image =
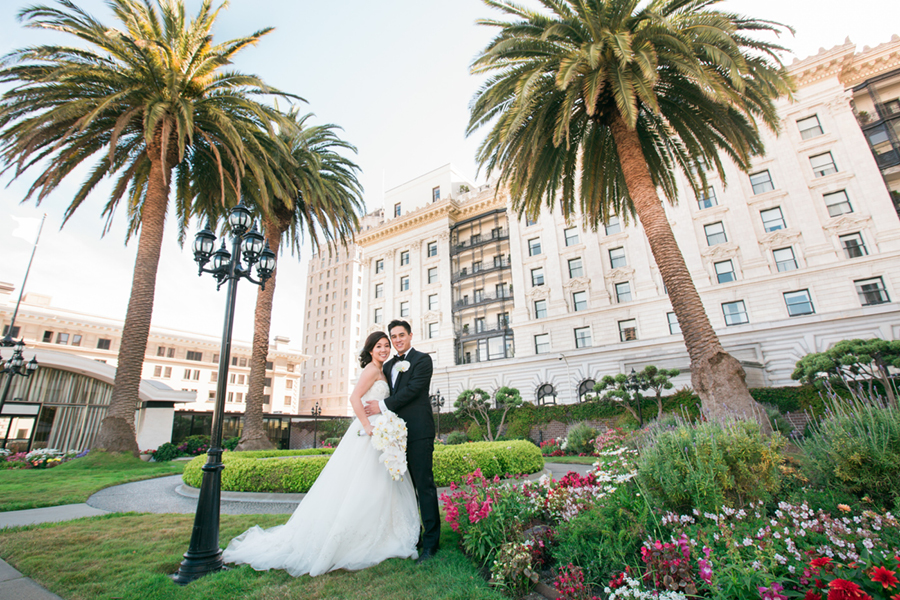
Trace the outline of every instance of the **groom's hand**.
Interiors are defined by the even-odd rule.
[[[364,409],[366,414],[370,416],[382,413],[381,412],[378,400],[371,400],[366,402]]]

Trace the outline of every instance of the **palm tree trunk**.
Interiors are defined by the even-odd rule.
[[[639,219],[647,237],[682,332],[691,361],[691,383],[701,399],[706,417],[720,421],[729,417],[756,419],[764,433],[772,432],[766,413],[750,395],[746,383],[744,370],[738,361],[724,350],[706,314],[701,300],[679,249],[645,160],[637,133],[617,113],[611,127],[627,187]]]
[[[236,450],[262,450],[274,448],[265,431],[263,412],[265,377],[265,365],[268,354],[271,318],[277,271],[277,266],[270,279],[266,282],[265,289],[258,289],[254,321],[254,331],[250,362],[250,371],[242,434],[242,438]],[[265,234],[271,250],[277,255],[281,238],[284,229],[277,226],[272,219],[265,219]]]
[[[151,150],[151,167],[146,196],[141,212],[141,227],[130,298],[127,310],[117,361],[117,369],[109,407],[92,448],[113,452],[129,452],[137,456],[139,451],[136,439],[135,414],[139,404],[139,390],[154,302],[156,278],[160,256],[169,192],[168,178],[164,172],[165,166]]]

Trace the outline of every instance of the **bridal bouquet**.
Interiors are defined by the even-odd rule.
[[[373,423],[372,445],[383,454],[379,457],[388,470],[393,480],[400,480],[407,470],[406,457],[407,428],[405,421],[389,410]]]

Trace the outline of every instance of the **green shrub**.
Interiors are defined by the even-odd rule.
[[[436,446],[434,456],[434,472],[435,482],[438,487],[448,486],[452,482],[458,482],[479,467],[486,478],[508,474],[529,474],[538,472],[543,469],[544,464],[539,449],[531,442],[519,440],[496,442],[477,442],[454,446]]]
[[[672,431],[658,430],[649,437],[650,446],[642,449],[638,462],[638,475],[641,482],[661,504],[672,510],[683,511],[694,508],[704,511],[716,512],[722,506],[741,507],[752,501],[759,500],[767,501],[780,489],[780,449],[785,445],[785,440],[778,432],[769,437],[763,436],[755,422],[736,421],[724,424],[709,422],[696,425],[685,424]]]
[[[330,446],[335,449],[340,442],[342,438],[336,437],[333,437],[325,439],[321,442],[324,445]]]
[[[177,447],[169,441],[159,446],[153,456],[153,459],[157,462],[166,462],[178,457],[180,453]]]
[[[240,436],[236,436],[223,441],[223,448],[232,451],[238,446],[240,442]]]
[[[466,433],[459,431],[452,431],[447,435],[445,443],[449,445],[457,445],[462,444],[468,442],[468,437]]]
[[[789,437],[793,431],[793,427],[776,406],[769,404],[761,404],[766,413],[773,430],[779,432],[785,437]]]
[[[185,453],[189,455],[196,455],[202,447],[209,448],[210,438],[208,435],[197,434],[188,437],[182,442],[181,446],[186,446]]]
[[[582,422],[575,425],[569,429],[566,440],[567,442],[566,451],[570,454],[591,454],[594,450],[592,441],[597,435],[597,430],[586,423]]]
[[[467,429],[467,437],[469,441],[475,442],[479,442],[484,440],[485,436],[485,428],[477,422],[472,422]]]
[[[651,508],[645,497],[639,494],[636,486],[630,483],[618,487],[615,492],[567,522],[562,522],[557,530],[551,553],[557,564],[564,565],[571,563],[584,569],[586,583],[601,587],[613,577],[622,571],[624,565],[634,562],[642,543],[648,536],[654,520]]]
[[[814,485],[841,490],[859,497],[869,496],[873,502],[882,507],[900,506],[900,412],[891,406],[883,407],[870,403],[842,400],[833,396],[829,399],[827,416],[820,422],[809,427],[809,437],[800,444],[806,458],[808,476]]]

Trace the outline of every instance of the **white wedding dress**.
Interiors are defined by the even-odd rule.
[[[337,569],[358,570],[372,566],[390,558],[415,558],[420,525],[416,495],[408,473],[399,481],[393,480],[358,419],[354,420],[319,477],[286,524],[265,530],[256,525],[232,540],[224,551],[223,558],[226,563],[247,564],[257,570],[283,569],[295,577],[305,574],[315,576]],[[364,395],[362,401],[383,399],[389,395],[387,381],[376,381]]]

